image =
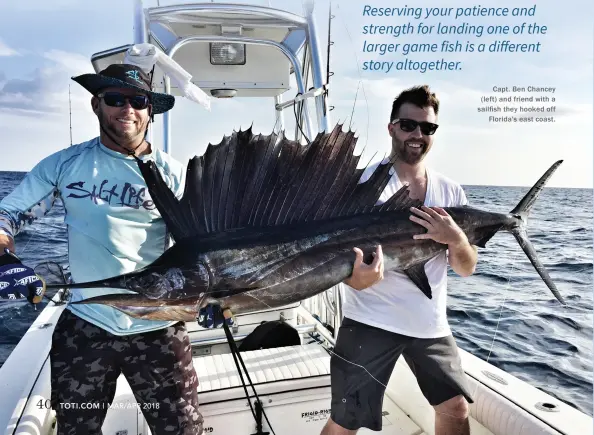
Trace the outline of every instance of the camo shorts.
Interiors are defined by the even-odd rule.
[[[67,309],[61,315],[53,334],[50,354],[52,391],[51,404],[57,415],[58,435],[102,435],[101,427],[115,395],[117,378],[122,372],[134,393],[138,409],[142,410],[153,435],[202,435],[203,418],[198,409],[198,380],[192,361],[190,342],[183,322],[161,330],[126,336],[116,336],[80,318]],[[119,412],[113,406],[111,412]]]

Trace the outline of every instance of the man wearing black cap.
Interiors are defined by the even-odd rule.
[[[57,152],[38,163],[15,190],[0,202],[0,249],[5,252],[0,258],[0,273],[10,270],[28,276],[0,291],[0,297],[29,294],[26,286],[43,287],[33,272],[14,255],[14,237],[25,225],[47,214],[56,198],[61,197],[66,212],[65,221],[68,227],[69,265],[74,282],[93,281],[131,272],[156,260],[170,244],[164,222],[152,201],[135,159],[153,160],[171,190],[181,199],[184,186],[184,166],[145,140],[151,116],[166,112],[174,106],[174,96],[151,91],[150,77],[134,65],[114,64],[97,74],[86,74],[72,78],[93,95],[90,103],[99,121],[100,136]],[[109,306],[94,304],[67,305],[55,327],[50,354],[51,361],[52,407],[57,412],[58,435],[101,434],[101,426],[114,395],[118,376],[124,373],[154,434],[202,434],[203,419],[198,409],[198,379],[192,363],[191,346],[184,323],[135,319]],[[103,294],[131,293],[120,289],[74,289],[71,302]],[[200,324],[204,327],[222,326],[222,316],[217,311],[217,316],[201,316]]]

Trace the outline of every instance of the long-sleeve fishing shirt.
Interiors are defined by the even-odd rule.
[[[61,150],[44,159],[31,170],[17,188],[0,202],[0,234],[6,234],[14,238],[25,226],[46,215],[58,197],[64,203],[68,237],[68,255],[71,275],[74,283],[108,278],[133,271],[151,263],[161,255],[169,245],[169,238],[165,224],[152,200],[135,159],[109,149],[102,144],[98,137],[89,141]],[[66,307],[78,316],[116,335],[123,335],[156,330],[175,323],[170,322],[135,319],[110,306],[95,304],[77,304]],[[158,149],[153,149],[151,154],[142,156],[142,160],[153,160],[168,186],[179,199],[183,193],[184,168],[180,163]],[[94,296],[117,293],[134,293],[124,289],[79,289],[73,288],[71,302]]]

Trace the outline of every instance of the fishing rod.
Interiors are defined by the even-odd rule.
[[[327,52],[326,80],[327,87],[326,91],[326,95],[329,96],[329,87],[330,77],[334,75],[334,71],[330,71],[331,47],[335,43],[331,39],[331,20],[335,17],[332,15],[331,0],[329,3],[328,33]],[[334,107],[330,105],[329,111],[332,111]]]

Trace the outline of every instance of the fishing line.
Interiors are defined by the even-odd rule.
[[[324,346],[325,350],[330,353],[336,356],[342,360],[348,363],[357,367],[361,368],[367,372],[371,378],[372,378],[378,383],[387,389],[387,385],[384,384],[372,375],[364,366],[357,364],[342,357],[334,352],[328,348]]]
[[[388,389],[387,385],[384,384],[376,378],[363,366],[352,362],[342,357],[331,350],[329,348],[322,345],[325,349],[328,352],[339,358],[344,361],[350,364],[360,368],[364,370],[369,374],[369,376],[386,389]],[[436,411],[436,413],[454,418],[459,419],[457,416],[439,411]]]
[[[506,289],[503,301],[500,307],[500,311],[498,320],[496,325],[496,329],[494,334],[487,358],[486,357],[486,362],[488,362],[490,358],[493,348],[496,336],[497,335],[502,316],[503,309],[506,301],[507,299],[507,293],[510,289],[511,285],[510,286],[511,280],[511,273],[508,279],[508,286]]]
[[[512,272],[515,272],[518,268],[517,262],[515,260],[512,264],[512,269],[508,277],[508,281],[506,287],[504,291],[504,297],[502,302],[500,308],[499,316],[497,321],[495,333],[494,333],[489,351],[485,362],[488,363],[493,350],[494,345],[501,321],[503,310],[507,299],[507,295],[511,288],[511,282]],[[473,396],[475,396],[479,388],[480,382],[477,383]]]
[[[273,307],[272,307],[265,302],[254,296],[250,294],[248,293],[250,292],[246,292],[246,295],[254,299],[263,304],[267,307],[271,309],[273,309]]]
[[[276,120],[272,130],[272,132],[278,134],[279,136],[281,132],[280,128],[278,132],[277,133],[276,130],[278,125],[280,124],[281,116],[280,112],[279,114],[276,115]],[[283,128],[284,130],[284,125]]]
[[[355,108],[358,95],[359,88],[362,82],[359,79],[357,88],[353,105],[352,109],[351,114],[349,125],[349,130],[351,129],[354,113]]]
[[[29,245],[29,244],[33,237],[33,234],[30,234],[29,238],[25,246],[22,251],[21,255],[25,255],[24,254],[26,250]]]
[[[296,104],[294,100],[293,103],[293,110],[296,124],[299,130],[309,145],[311,143],[310,139],[306,136],[302,128],[298,118],[299,118],[296,111]],[[305,104],[305,100],[299,103],[302,105],[301,108]],[[303,94],[297,93],[296,97]],[[300,109],[302,112],[302,108]]]

